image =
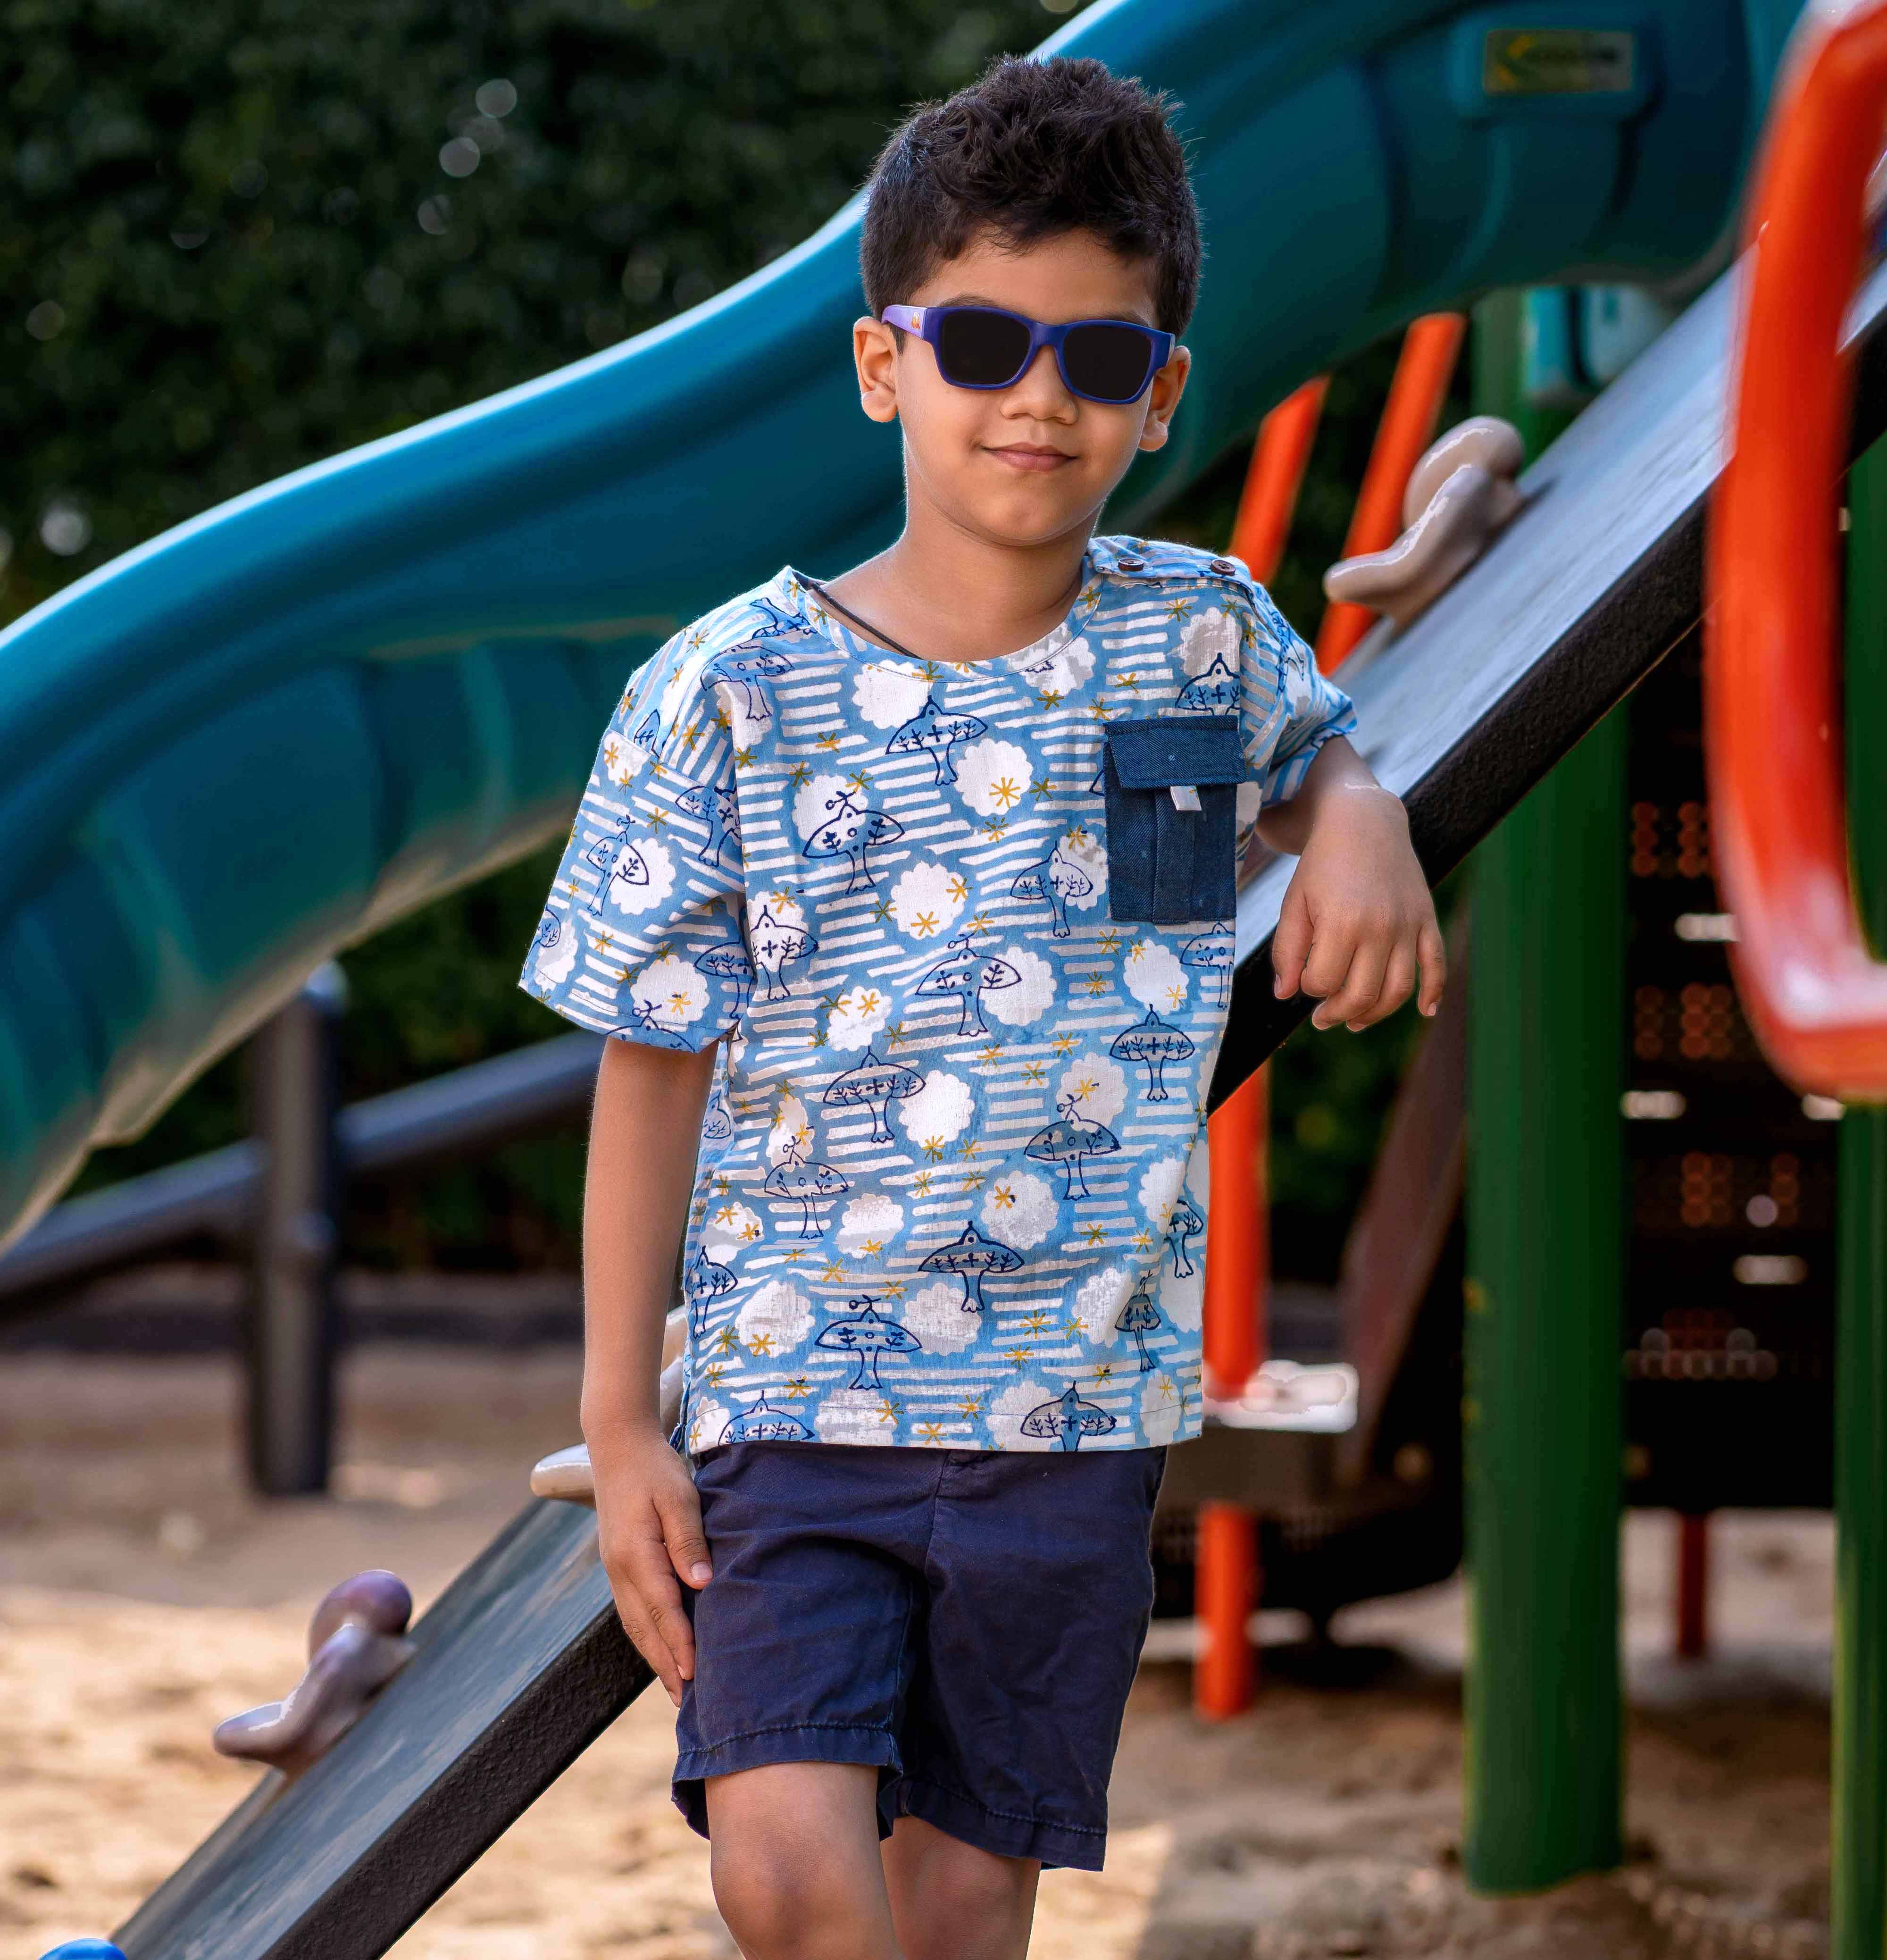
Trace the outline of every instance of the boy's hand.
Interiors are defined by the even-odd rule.
[[[1355,1032],[1387,1017],[1409,996],[1420,976],[1419,1011],[1431,1017],[1438,1007],[1446,978],[1445,953],[1430,892],[1410,845],[1406,813],[1399,798],[1370,779],[1357,780],[1348,772],[1323,786],[1310,811],[1297,868],[1283,900],[1272,948],[1277,996],[1286,998],[1299,989],[1320,1000],[1311,1020],[1321,1030],[1342,1022]]]
[[[695,1657],[692,1629],[684,1611],[677,1576],[698,1589],[712,1577],[697,1493],[685,1465],[656,1427],[637,1427],[596,1437],[590,1443],[602,1559],[624,1631],[679,1707],[683,1682],[693,1678]]]

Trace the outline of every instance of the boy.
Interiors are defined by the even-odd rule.
[[[1200,238],[1182,154],[1160,101],[1091,61],[1007,62],[894,135],[871,180],[854,354],[864,412],[903,428],[907,522],[889,550],[825,584],[790,568],[675,636],[637,677],[605,735],[523,982],[572,1020],[609,1031],[595,1102],[583,1231],[588,1341],[581,1420],[596,1474],[602,1551],[626,1629],[678,1706],[675,1800],[710,1842],[716,1901],[749,1960],[1021,1960],[1042,1865],[1101,1866],[1109,1769],[1152,1601],[1148,1531],[1167,1446],[1199,1430],[1206,1096],[1225,1015],[1236,864],[1251,835],[1301,858],[1275,940],[1276,990],[1321,996],[1316,1023],[1360,1027],[1442,987],[1441,944],[1399,805],[1349,749],[1350,708],[1236,560],[1092,532],[1135,452],[1161,447],[1184,390]],[[678,1249],[690,1322],[679,1456],[657,1421],[657,1361]]]

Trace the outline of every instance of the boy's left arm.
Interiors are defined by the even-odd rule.
[[[1236,558],[1215,563],[1213,573],[1228,580],[1231,613],[1237,623],[1244,737],[1250,778],[1240,790],[1240,854],[1249,821],[1269,848],[1300,859],[1282,902],[1272,953],[1279,998],[1303,991],[1318,999],[1312,1022],[1321,1029],[1342,1023],[1355,1031],[1387,1017],[1420,985],[1420,1010],[1431,1016],[1438,1007],[1445,978],[1445,956],[1431,897],[1411,845],[1401,800],[1380,784],[1345,737],[1357,725],[1353,704],[1335,682],[1317,670],[1314,654]]]
[[[1431,1017],[1438,1007],[1446,978],[1445,953],[1431,893],[1411,845],[1406,812],[1398,796],[1380,784],[1345,739],[1336,735],[1324,741],[1290,800],[1269,806],[1257,820],[1258,835],[1269,848],[1300,859],[1283,900],[1272,947],[1275,994],[1286,998],[1300,989],[1320,1000],[1311,1020],[1320,1029],[1342,1023],[1354,1032],[1387,1017],[1420,985],[1419,1011]]]

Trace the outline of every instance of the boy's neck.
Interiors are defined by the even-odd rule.
[[[888,549],[827,583],[834,597],[919,655],[945,662],[973,661],[1019,651],[1044,636],[1064,619],[1074,603],[1091,525],[1038,546],[1011,547],[975,536],[913,499],[902,535]]]

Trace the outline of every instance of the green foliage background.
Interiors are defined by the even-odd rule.
[[[1015,0],[0,0],[0,621],[25,610],[72,578],[211,505],[292,469],[564,364],[695,304],[805,237],[856,189],[887,131],[912,102],[961,84],[994,52],[1034,46],[1069,8]],[[515,982],[558,855],[554,848],[441,902],[349,954],[344,1093],[364,1096],[561,1031]],[[349,1255],[389,1265],[523,1266],[576,1262],[583,1148],[575,1133],[357,1195],[348,1227]],[[1412,1029],[1408,1013],[1364,1036],[1300,1035],[1276,1068],[1276,1253],[1282,1271],[1330,1271]],[[1301,628],[1314,629],[1321,568],[1336,555],[1394,353],[1378,348],[1339,374],[1276,597]],[[243,1130],[241,1057],[214,1067],[141,1140],[94,1159],[81,1189],[224,1143]],[[1230,455],[1162,520],[1167,534],[1221,546],[1228,536],[1245,459]]]

